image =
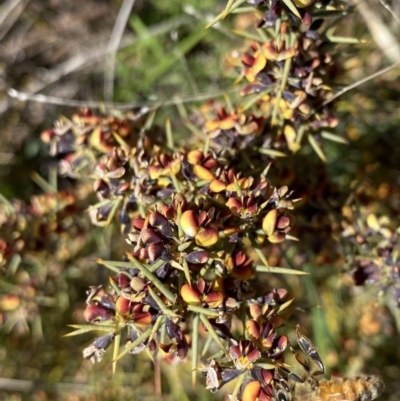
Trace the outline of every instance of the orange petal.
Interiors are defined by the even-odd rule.
[[[148,172],[149,170],[149,175],[151,179],[156,179],[161,175],[164,170],[164,169],[158,166],[150,166]]]
[[[202,278],[200,278],[197,283],[197,290],[202,294],[204,294],[206,286],[207,285],[205,280]]]
[[[236,226],[231,227],[227,226],[229,227],[224,227],[223,231],[226,236],[230,236],[240,231],[240,227]]]
[[[17,309],[20,304],[20,299],[18,296],[9,294],[8,295],[4,295],[0,300],[0,310],[5,311],[11,311]]]
[[[201,305],[201,300],[199,292],[188,284],[184,284],[181,289],[181,296],[182,298],[187,304],[192,305]]]
[[[210,308],[216,308],[220,305],[222,304],[224,298],[222,293],[218,292],[214,291],[216,292],[211,292],[204,296],[203,300],[208,304]]]
[[[84,319],[89,322],[97,322],[102,321],[109,320],[112,316],[108,310],[98,305],[90,305],[88,306],[87,306],[84,312]]]
[[[258,124],[254,121],[246,125],[240,127],[240,134],[243,135],[247,135],[257,131],[258,129]]]
[[[379,231],[381,227],[378,219],[375,214],[369,214],[367,217],[367,224],[369,227],[370,228],[375,231]]]
[[[244,263],[246,260],[246,256],[244,252],[243,251],[239,251],[235,253],[235,263],[236,265],[240,265]]]
[[[293,47],[291,47],[285,50],[280,51],[278,55],[276,60],[279,61],[285,60],[291,58],[295,56],[296,52],[295,48]]]
[[[252,55],[248,54],[244,54],[244,55],[241,61],[243,61],[241,62],[247,66],[251,66],[255,63],[255,59]]]
[[[243,206],[241,202],[237,199],[233,197],[230,197],[226,203],[226,207],[227,205],[232,211],[241,212],[239,211],[243,209]]]
[[[141,238],[144,244],[161,243],[162,241],[162,237],[157,233],[155,229],[147,228],[142,231]]]
[[[295,141],[297,134],[294,128],[290,125],[285,125],[284,130],[283,130],[286,140],[288,143],[292,143]]]
[[[285,233],[277,232],[276,232],[270,236],[268,236],[268,241],[270,241],[272,243],[280,243],[284,241],[285,239]]]
[[[270,323],[274,325],[274,328],[278,328],[282,326],[286,319],[281,316],[275,315],[276,316],[272,316],[268,319]]]
[[[235,267],[235,265],[234,260],[232,256],[230,256],[226,258],[225,262],[225,266],[229,274],[230,273],[231,273]]]
[[[215,160],[210,156],[208,156],[202,163],[202,164],[205,168],[209,169],[209,170],[214,168],[218,166],[218,162]]]
[[[277,228],[282,230],[290,226],[290,221],[289,217],[282,215],[279,219],[277,224]]]
[[[144,227],[144,223],[145,221],[142,217],[138,216],[136,216],[133,220],[132,224],[135,229],[140,230]]]
[[[163,226],[163,225],[168,223],[168,221],[161,213],[157,212],[152,212],[151,214],[150,212],[149,218],[148,220],[151,226],[156,227],[159,229]]]
[[[306,100],[307,96],[307,94],[303,91],[297,91],[295,92],[296,96],[295,99],[292,101],[291,102],[289,106],[291,109],[295,109],[296,108]]]
[[[180,160],[176,159],[170,163],[170,164],[167,170],[170,175],[172,175],[176,176],[179,172],[181,168],[181,164]]]
[[[263,314],[261,309],[259,305],[257,304],[250,304],[249,309],[250,314],[252,318],[256,320]]]
[[[202,163],[201,162],[204,158],[203,152],[199,150],[193,150],[188,153],[187,158],[189,163],[194,165],[198,164]]]
[[[219,292],[224,293],[225,291],[224,286],[225,288],[225,282],[223,278],[221,277],[217,277],[216,279],[212,281],[212,289]]]
[[[263,221],[262,226],[263,231],[269,236],[273,234],[275,230],[278,218],[278,211],[277,209],[273,209],[266,215]]]
[[[219,238],[219,234],[217,228],[213,227],[209,227],[205,228],[201,228],[195,237],[196,244],[203,247],[210,247],[215,244],[218,240]]]
[[[138,325],[145,326],[149,325],[152,321],[152,315],[148,312],[138,311],[140,312],[135,312],[133,318],[134,322]]]
[[[220,128],[225,130],[234,128],[236,122],[233,116],[230,116],[220,121]]]
[[[265,57],[269,60],[276,60],[278,56],[278,53],[276,49],[276,46],[272,41],[265,43],[262,47]]]
[[[247,355],[247,360],[251,363],[255,362],[257,360],[261,357],[261,352],[256,348],[252,349]]]
[[[196,215],[194,211],[190,210],[187,210],[182,214],[180,223],[183,230],[187,236],[191,237],[195,237],[198,232],[198,220]]]
[[[253,275],[253,271],[251,267],[249,266],[241,266],[241,267],[234,269],[232,273],[232,277],[240,280],[245,281],[249,280],[252,276]]]
[[[243,177],[238,180],[239,185],[241,189],[246,189],[250,187],[253,183],[254,182],[254,178],[252,177]]]
[[[306,103],[302,103],[304,104],[299,105],[298,110],[304,115],[309,115],[311,111],[311,107]]]
[[[220,180],[213,180],[210,184],[210,186],[209,187],[212,192],[217,193],[224,191],[226,188],[226,187],[225,183]]]
[[[130,312],[131,301],[128,299],[124,297],[120,296],[117,300],[115,306],[117,315],[124,316],[128,313]]]
[[[310,6],[314,1],[315,0],[293,0],[293,3],[297,6],[295,7],[301,8],[305,8]]]
[[[193,170],[197,177],[201,179],[202,180],[209,181],[213,181],[215,178],[213,174],[206,168],[201,165],[194,165]]]
[[[256,401],[259,395],[261,387],[261,384],[257,381],[252,381],[248,383],[244,389],[242,397],[242,401]]]
[[[255,61],[251,68],[254,75],[256,75],[266,66],[267,60],[264,54],[260,53],[256,56]]]
[[[258,323],[254,320],[248,320],[246,323],[246,334],[250,336],[255,339],[258,339],[260,336],[260,328]]]
[[[245,78],[251,83],[253,83],[254,82],[256,78],[251,68],[245,68],[244,73]],[[242,90],[241,93],[242,97],[243,96],[253,93],[252,91],[248,91]]]
[[[216,130],[220,128],[220,121],[218,120],[211,120],[206,122],[205,127],[207,131],[212,131]]]

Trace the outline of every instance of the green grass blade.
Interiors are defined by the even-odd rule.
[[[136,259],[130,254],[126,252],[126,255],[130,261],[132,261],[135,267],[140,270],[143,275],[152,282],[153,285],[157,287],[160,292],[173,304],[175,303],[175,298],[174,296],[158,278],[154,275],[144,266]]]
[[[258,265],[254,267],[256,271],[262,273],[274,273],[279,274],[298,275],[308,275],[309,273],[302,271],[289,268],[268,266]]]
[[[198,354],[199,346],[199,316],[200,315],[196,314],[193,319],[193,321],[192,326],[193,324],[192,333],[192,359],[191,363],[192,373],[192,386],[194,387],[196,383],[197,373]]]
[[[74,331],[66,334],[61,337],[69,337],[83,334],[88,332],[95,331],[103,331],[107,332],[111,331],[115,329],[115,325],[111,325],[107,324],[106,325],[98,324],[88,324],[84,325],[68,325],[68,327],[71,327],[76,329],[78,329]]]
[[[283,1],[285,4],[290,10],[290,11],[300,19],[301,19],[301,16],[299,12],[294,4],[291,0],[283,0]]]
[[[118,331],[115,336],[113,344],[113,357],[112,368],[113,376],[115,376],[117,365],[117,359],[116,359],[119,353],[121,337],[121,335],[120,331]]]
[[[327,161],[326,157],[322,149],[313,136],[314,135],[308,134],[308,140],[310,144],[316,153],[322,161],[326,163]]]
[[[126,345],[124,350],[116,357],[115,361],[121,360],[120,359],[131,351],[144,341],[150,336],[152,329],[152,327],[150,327],[140,335],[136,340],[131,343]]]
[[[231,360],[231,356],[230,356],[228,351],[221,339],[218,335],[206,316],[205,315],[201,313],[199,315],[202,322],[205,326],[207,329],[209,333],[220,348],[223,351],[227,358]]]
[[[325,139],[335,142],[343,144],[348,144],[348,140],[347,139],[343,137],[326,131],[322,131],[321,134],[321,136]]]

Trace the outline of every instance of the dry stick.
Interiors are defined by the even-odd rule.
[[[160,358],[155,358],[154,375],[154,383],[155,395],[160,398],[161,398],[162,394],[162,389],[161,370],[161,362]]]
[[[106,54],[106,49],[105,45],[101,45],[98,49],[84,53],[81,53],[72,57],[62,64],[44,74],[44,80],[33,85],[30,93],[34,94],[42,90],[61,79],[61,78],[82,68],[93,64],[96,62]],[[8,110],[11,105],[6,102],[8,101],[0,102],[0,115]],[[18,92],[14,89],[10,88],[8,92],[10,96],[14,98],[17,97],[9,93]],[[38,96],[44,96],[43,94]],[[41,101],[39,102],[46,103]]]
[[[89,100],[72,100],[53,96],[49,96],[41,94],[36,94],[17,90],[12,88],[8,90],[8,95],[20,101],[32,101],[41,103],[71,107],[86,107],[96,109],[100,109],[104,108],[108,109],[127,110],[138,108],[140,108],[141,115],[149,112],[162,106],[170,106],[182,103],[189,103],[206,100],[211,98],[223,96],[228,93],[239,91],[244,87],[242,86],[237,86],[235,87],[230,87],[217,92],[201,93],[193,96],[175,97],[167,101],[149,102],[130,102],[126,103],[110,102],[104,102]]]
[[[32,101],[41,103],[71,107],[87,107],[95,109],[103,108],[123,110],[127,110],[137,108],[141,108],[141,113],[145,114],[150,111],[158,108],[162,106],[169,106],[181,103],[187,103],[200,101],[215,97],[223,96],[227,93],[238,91],[243,88],[238,86],[225,89],[217,92],[203,93],[194,96],[180,97],[176,97],[164,102],[130,102],[126,103],[106,102],[102,102],[90,100],[73,100],[57,97],[20,91],[12,88],[8,89],[8,95],[11,97],[21,101]],[[328,104],[345,93],[354,88],[391,70],[400,65],[400,63],[395,63],[390,66],[376,72],[340,90],[320,105],[318,109]]]
[[[377,77],[391,70],[400,65],[400,62],[393,64],[390,66],[378,71],[377,72],[366,77],[342,89],[336,93],[331,97],[325,101],[324,101],[320,107],[322,107],[328,104],[345,93],[368,81]]]
[[[106,44],[102,43],[95,50],[83,52],[72,57],[58,66],[43,75],[40,82],[34,84],[30,92],[20,92],[14,89],[10,88],[8,92],[11,97],[19,99],[17,93],[21,94],[21,100],[34,100],[28,97],[40,91],[53,84],[65,76],[95,63],[107,55]],[[155,25],[148,30],[150,36],[156,36],[167,32],[178,27],[188,23],[189,19],[185,16]],[[120,49],[130,46],[142,39],[130,36],[123,39],[119,48]],[[5,100],[0,103],[0,115],[8,110],[11,105]],[[58,102],[54,104],[75,107],[85,106],[82,101],[76,104],[66,104]],[[43,95],[38,95],[40,99],[35,101],[42,103],[52,103],[43,100]],[[100,103],[97,101],[93,108],[98,108]],[[56,98],[53,99],[62,99]]]
[[[385,7],[395,20],[399,25],[400,23],[400,19],[396,14],[396,13],[385,0],[379,0],[383,7]]]
[[[135,3],[135,0],[124,0],[121,6],[111,34],[109,42],[107,46],[107,55],[105,68],[104,75],[104,97],[106,101],[113,101],[114,87],[115,63],[116,55],[129,17],[132,9]]]
[[[19,17],[30,0],[8,0],[0,7],[0,39],[1,41],[4,37],[12,27]]]
[[[358,3],[357,0],[352,0],[354,5],[362,17],[372,36],[377,45],[383,53],[391,62],[396,63],[400,63],[400,46],[397,42],[395,38],[385,24],[379,17],[378,13],[374,12],[370,6],[364,1]],[[388,44],[391,44],[390,49]]]
[[[363,17],[375,41],[387,57],[394,62],[391,66],[382,69],[373,74],[366,77],[342,89],[325,101],[324,101],[320,107],[322,107],[328,104],[345,93],[368,81],[377,77],[391,70],[400,65],[400,47],[396,42],[392,34],[386,28],[382,22],[368,7],[365,1],[358,3],[354,0],[353,3]],[[387,44],[391,42],[395,43],[394,48],[390,47],[390,52]]]
[[[5,378],[0,378],[0,389],[6,391],[29,392],[31,395],[34,391],[42,389],[55,391],[59,393],[65,393],[82,395],[87,394],[93,392],[93,386],[77,383],[47,383],[43,381],[36,381],[24,380]]]

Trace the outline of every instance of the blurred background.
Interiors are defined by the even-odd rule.
[[[54,177],[56,163],[40,139],[41,132],[52,125],[60,115],[71,116],[77,107],[87,104],[100,109],[102,102],[116,102],[120,110],[136,109],[177,98],[189,108],[209,97],[220,96],[231,88],[234,77],[225,66],[225,57],[235,49],[243,47],[244,36],[236,33],[248,27],[250,18],[246,14],[234,15],[207,30],[203,28],[226,4],[215,0],[125,1],[113,0],[3,0],[0,6],[0,160],[1,227],[8,200],[19,199],[42,211],[48,225],[52,225],[52,198],[43,196],[52,188],[69,188],[70,181]],[[290,159],[277,159],[275,174],[281,178],[292,169],[298,170],[295,188],[302,201],[296,216],[295,235],[301,239],[298,245],[285,245],[286,264],[313,273],[310,277],[281,276],[270,279],[268,285],[287,288],[295,297],[299,309],[293,317],[293,328],[298,321],[317,345],[329,370],[337,374],[381,373],[388,387],[382,399],[397,401],[400,396],[399,338],[400,318],[398,306],[390,300],[377,302],[377,288],[353,286],[351,264],[345,257],[354,252],[351,246],[332,236],[330,216],[324,212],[326,198],[347,217],[357,219],[342,207],[351,204],[353,195],[366,213],[386,216],[393,231],[399,226],[400,200],[400,100],[400,70],[397,66],[343,94],[335,104],[340,122],[338,130],[348,141],[348,145],[329,142],[324,146],[328,161],[325,166],[307,146]],[[98,282],[107,285],[107,273],[95,263],[97,257],[119,259],[118,233],[110,226],[106,229],[92,226],[85,212],[85,192],[73,202],[66,197],[64,209],[53,213],[80,212],[78,221],[66,220],[74,229],[72,238],[61,237],[52,245],[35,243],[36,254],[24,261],[30,268],[18,269],[20,260],[1,261],[0,308],[0,399],[9,401],[30,400],[158,400],[154,371],[161,372],[164,400],[195,400],[224,399],[224,390],[212,396],[200,382],[194,390],[190,384],[190,367],[181,362],[154,364],[145,353],[124,358],[119,364],[116,375],[112,377],[110,354],[98,365],[82,359],[82,350],[93,340],[91,335],[63,338],[70,330],[67,324],[82,323],[87,287]],[[336,71],[337,90],[364,79],[384,68],[400,62],[400,3],[396,0],[353,0],[354,11],[343,20],[340,35],[358,40],[338,44]],[[25,206],[17,202],[13,206],[18,228],[23,229],[31,222],[22,218]],[[165,105],[158,114],[161,122],[166,114],[177,121],[181,113],[176,105]],[[330,254],[334,242],[340,244],[341,256]],[[308,168],[300,167],[306,159]]]

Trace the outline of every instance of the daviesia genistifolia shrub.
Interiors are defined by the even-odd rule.
[[[340,188],[329,175],[325,148],[332,142],[346,144],[347,140],[337,128],[339,121],[332,88],[342,74],[335,29],[350,11],[347,3],[337,0],[314,1],[290,0],[228,1],[226,8],[208,25],[222,24],[239,13],[243,20],[242,47],[232,50],[224,59],[224,70],[238,89],[239,96],[210,99],[178,118],[165,121],[157,121],[157,106],[133,112],[79,110],[69,118],[61,117],[54,127],[43,132],[42,139],[49,147],[51,156],[58,160],[58,173],[70,181],[69,189],[59,190],[53,186],[44,194],[32,197],[30,203],[3,199],[1,210],[0,264],[17,291],[6,291],[2,298],[3,320],[10,330],[25,331],[40,312],[35,300],[38,293],[45,295],[48,283],[73,260],[94,257],[89,244],[94,241],[93,232],[113,225],[116,229],[109,260],[96,254],[97,263],[109,269],[109,281],[89,282],[83,318],[87,324],[74,324],[72,335],[92,333],[93,341],[82,351],[85,358],[97,363],[110,351],[114,372],[120,360],[144,351],[169,363],[177,359],[191,361],[193,384],[200,371],[205,378],[201,383],[214,392],[235,381],[229,388],[233,399],[246,401],[274,399],[278,391],[290,391],[288,383],[294,377],[286,356],[291,355],[289,341],[296,325],[305,323],[298,310],[306,291],[305,275],[315,271],[303,267],[314,263],[316,272],[324,260],[334,266],[327,276],[347,277],[343,285],[350,289],[370,282],[376,283],[371,300],[391,290],[397,303],[400,293],[397,227],[384,216],[377,216],[374,209],[362,204],[362,191]],[[35,281],[23,279],[23,270],[34,260],[46,260],[50,270]],[[24,325],[14,319],[21,310],[30,310]],[[318,355],[313,362],[323,365]],[[303,367],[308,365],[296,354]],[[345,199],[351,195],[354,203]]]

